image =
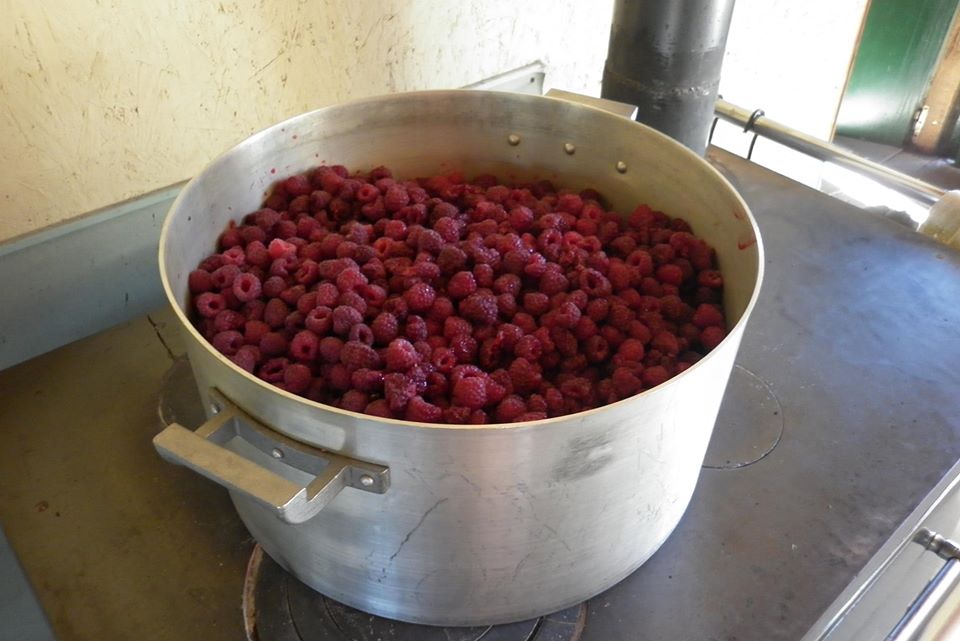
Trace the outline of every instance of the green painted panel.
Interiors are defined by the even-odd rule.
[[[908,138],[914,114],[924,98],[944,41],[959,0],[873,0],[870,6],[860,46],[838,116],[837,129],[838,134],[899,146]]]

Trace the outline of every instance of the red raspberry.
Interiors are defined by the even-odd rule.
[[[351,381],[351,372],[341,363],[336,363],[328,367],[326,375],[326,379],[328,387],[333,390],[344,391],[350,389]]]
[[[274,383],[279,383],[283,380],[285,371],[289,365],[289,361],[285,358],[272,358],[263,363],[257,373],[259,377],[267,382]]]
[[[558,271],[548,269],[541,277],[539,283],[539,291],[549,296],[555,294],[566,291],[569,286],[569,281],[563,274]]]
[[[521,393],[528,393],[539,388],[542,382],[542,375],[538,367],[533,364],[525,358],[520,357],[514,360],[510,365],[508,369],[514,389]]]
[[[243,335],[239,332],[232,329],[227,331],[222,331],[214,335],[211,341],[214,347],[219,351],[225,355],[230,356],[234,355],[244,344],[244,340]]]
[[[539,292],[527,292],[523,298],[523,307],[525,311],[533,316],[539,316],[546,312],[549,308],[549,299],[546,294]]]
[[[238,330],[242,328],[246,319],[241,313],[228,309],[220,312],[214,317],[213,328],[216,332],[232,330]]]
[[[413,346],[408,340],[401,338],[397,338],[390,342],[384,353],[384,359],[387,370],[396,372],[406,371],[415,365],[420,361],[420,356]]]
[[[235,278],[241,273],[240,268],[232,264],[225,264],[212,272],[211,276],[211,280],[214,287],[222,290],[231,286]]]
[[[262,286],[259,278],[253,274],[249,273],[244,273],[237,276],[233,281],[232,290],[237,299],[242,302],[246,302],[259,297],[262,290]]]
[[[378,392],[382,390],[384,373],[382,371],[364,368],[355,369],[351,374],[351,383],[353,387],[363,392]]]
[[[488,264],[479,264],[474,267],[473,273],[477,283],[478,287],[488,288],[492,287],[494,280],[494,269]]]
[[[286,390],[292,393],[299,394],[307,390],[312,381],[312,377],[310,369],[302,364],[296,363],[287,366],[283,372],[283,385]]]
[[[344,393],[339,402],[339,407],[344,410],[356,412],[363,412],[369,403],[369,395],[359,390],[351,389]]]
[[[202,269],[198,269],[191,272],[188,277],[188,287],[191,293],[195,294],[199,294],[210,291],[213,287],[212,277],[210,273]]]
[[[368,345],[362,342],[354,340],[350,340],[343,345],[340,354],[340,360],[351,372],[358,369],[367,369],[374,370],[379,368],[381,364],[381,358],[374,349]]]
[[[657,350],[666,355],[675,356],[679,351],[679,343],[677,337],[672,333],[668,331],[661,331],[654,336],[651,344],[651,348]]]
[[[404,292],[403,297],[409,309],[415,312],[424,312],[430,309],[436,299],[436,293],[432,286],[425,283],[417,283]]]
[[[592,394],[592,385],[590,381],[582,377],[574,377],[563,382],[560,386],[561,393],[566,397],[575,399],[582,402],[588,401]]]
[[[464,363],[472,362],[475,359],[478,347],[477,340],[468,334],[458,334],[453,336],[449,340],[449,348],[456,357],[459,362]]]
[[[261,340],[270,330],[269,326],[261,320],[248,320],[244,326],[244,340],[246,344],[258,346]]]
[[[709,351],[713,349],[722,341],[726,334],[725,328],[718,326],[710,326],[705,328],[704,328],[700,335],[700,341],[704,348]]]
[[[417,395],[410,399],[407,405],[405,415],[405,420],[424,423],[435,423],[441,421],[443,414],[443,410],[439,407],[423,399],[421,396]]]
[[[498,422],[505,423],[513,422],[520,416],[526,412],[526,405],[524,401],[520,396],[515,395],[511,395],[504,398],[497,407],[494,414],[495,418]]]
[[[569,329],[576,326],[581,317],[581,311],[574,303],[570,302],[563,303],[552,313],[553,317],[553,324],[558,327]]]
[[[338,363],[340,360],[340,354],[344,343],[341,339],[330,336],[320,339],[318,350],[318,356],[320,360],[326,363]]]
[[[693,324],[700,328],[704,328],[712,326],[722,327],[725,325],[723,313],[715,306],[708,304],[700,304],[697,308],[692,317]]]
[[[644,369],[641,375],[641,380],[644,386],[649,389],[661,384],[670,378],[670,375],[664,367],[657,365],[658,366],[648,367]]]
[[[371,346],[375,341],[373,333],[370,327],[364,323],[360,323],[351,327],[348,333],[348,341],[358,341],[366,345]]]
[[[286,318],[290,314],[290,309],[284,301],[278,298],[273,298],[268,301],[264,310],[264,321],[273,328],[277,328],[282,327]]]
[[[274,238],[268,246],[268,252],[271,259],[276,260],[291,257],[295,258],[297,253],[297,247],[292,243],[282,240],[279,238]]]
[[[289,350],[292,357],[298,360],[310,362],[316,358],[319,342],[318,336],[309,330],[303,330],[296,334],[290,344]]]
[[[642,341],[632,338],[628,338],[620,343],[616,351],[624,360],[632,362],[641,362],[645,355],[645,349]]]
[[[262,359],[258,348],[252,345],[244,345],[229,359],[246,371],[250,373],[254,372],[257,364]]]
[[[390,410],[388,402],[384,399],[377,399],[368,404],[362,413],[372,416],[387,418],[394,418],[394,413]]]
[[[497,319],[498,311],[498,307],[496,298],[490,294],[475,292],[464,299],[460,302],[458,307],[460,315],[467,319],[476,323],[488,325],[494,323]]]
[[[282,333],[276,332],[267,332],[261,338],[259,345],[259,349],[264,356],[271,357],[286,354],[288,346],[287,338]]]
[[[327,334],[332,327],[332,311],[329,307],[321,306],[313,309],[308,312],[305,317],[304,322],[305,327],[316,334],[321,336]]]
[[[608,358],[610,350],[607,342],[602,336],[594,335],[586,339],[583,350],[587,360],[593,363],[602,363]]]
[[[367,278],[361,273],[359,269],[353,268],[343,270],[336,276],[336,284],[338,289],[341,293],[355,290],[359,287],[366,285],[368,282]]]
[[[461,379],[454,384],[453,389],[452,399],[455,404],[474,409],[482,408],[487,402],[487,398],[486,383],[483,377],[476,376]]]
[[[619,398],[626,398],[635,394],[640,391],[643,385],[642,381],[637,376],[634,370],[627,368],[621,367],[614,370],[612,377],[612,384],[615,392]]]
[[[363,319],[361,312],[353,307],[345,305],[341,305],[333,309],[332,316],[332,327],[334,332],[342,336],[347,335],[351,327],[356,324],[361,323]]]
[[[466,271],[460,271],[453,275],[448,282],[447,287],[447,294],[454,300],[465,298],[476,291],[477,285],[475,278],[472,272]]]
[[[384,204],[388,212],[398,212],[410,202],[410,198],[406,188],[398,184],[394,184],[389,186],[384,195]]]
[[[417,391],[415,382],[405,374],[399,373],[392,373],[384,376],[384,394],[391,412],[402,412],[413,397],[417,395]]]
[[[658,267],[656,271],[656,277],[661,283],[679,286],[683,283],[683,272],[681,268],[673,264],[663,264]]]
[[[719,271],[715,270],[703,270],[698,275],[698,283],[700,286],[718,289],[723,287],[723,278]]]
[[[298,300],[307,292],[303,285],[294,285],[296,286],[289,287],[282,291],[279,297],[280,299],[289,305],[293,306],[297,304]]]
[[[591,297],[604,297],[609,295],[613,288],[610,280],[597,270],[588,268],[581,272],[579,283],[581,288]]]

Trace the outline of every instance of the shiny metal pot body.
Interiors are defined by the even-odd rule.
[[[237,429],[188,455],[184,444],[157,446],[166,455],[226,484],[243,521],[267,552],[299,579],[332,598],[371,613],[412,622],[449,625],[492,624],[524,619],[570,606],[612,586],[640,566],[668,538],[690,500],[741,337],[761,281],[762,252],[754,222],[741,198],[724,178],[699,157],[672,140],[644,126],[600,110],[557,99],[487,92],[450,91],[400,94],[325,108],[289,120],[251,137],[213,162],[186,186],[169,213],[159,246],[164,289],[182,324],[192,366],[211,417],[232,401],[249,420],[275,430],[275,448],[261,430],[252,436]],[[383,163],[405,178],[452,170],[493,173],[504,179],[549,178],[568,188],[596,187],[618,211],[627,212],[641,202],[688,220],[716,249],[725,278],[730,335],[699,363],[660,387],[612,405],[566,417],[521,424],[470,426],[425,425],[368,417],[311,402],[268,385],[236,367],[207,344],[187,320],[187,275],[213,248],[227,222],[257,208],[274,180],[325,162],[366,169]],[[311,451],[343,463],[335,474],[302,462]],[[284,506],[284,490],[304,488]],[[315,500],[323,509],[291,508]],[[216,449],[230,452],[230,459],[217,458]]]

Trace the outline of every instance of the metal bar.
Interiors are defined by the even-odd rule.
[[[603,75],[601,97],[639,106],[638,120],[667,134],[701,155],[705,152],[713,105],[716,98],[734,0],[617,0],[614,9],[608,53]]]
[[[939,200],[946,191],[934,185],[907,175],[875,162],[871,161],[838,146],[809,135],[747,109],[733,104],[720,98],[715,104],[715,115],[722,119],[744,128],[745,132],[752,131],[773,141],[821,160],[842,166],[875,179],[883,184],[926,204],[931,205]]]
[[[887,637],[885,641],[918,641],[924,638],[933,638],[927,635],[933,617],[950,597],[960,580],[960,563],[955,559],[948,560],[937,574],[927,585],[921,593],[909,607],[906,613]]]

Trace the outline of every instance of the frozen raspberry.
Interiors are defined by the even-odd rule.
[[[402,338],[398,338],[391,341],[384,353],[384,359],[386,367],[389,371],[400,372],[408,370],[420,361],[420,356],[414,347],[408,340]]]
[[[358,369],[379,369],[381,362],[379,354],[370,346],[359,341],[352,340],[345,343],[342,348],[340,354],[340,360],[351,371]]]
[[[261,280],[253,274],[249,273],[244,273],[237,276],[234,280],[232,286],[232,290],[237,299],[242,302],[246,302],[259,297],[262,290]]]
[[[373,333],[370,327],[364,323],[360,323],[351,327],[348,333],[348,341],[358,341],[371,347],[375,341]]]
[[[310,362],[316,358],[319,342],[318,336],[309,330],[304,330],[299,332],[295,335],[290,343],[289,350],[291,357],[298,360]]]
[[[531,362],[535,362],[539,360],[543,352],[543,348],[541,342],[534,335],[526,335],[519,339],[515,347],[514,352],[517,356],[525,359]]]
[[[452,399],[455,404],[474,409],[482,408],[487,402],[486,384],[484,378],[479,376],[462,378],[454,384],[452,392]]]
[[[723,287],[723,278],[719,271],[715,270],[703,270],[698,275],[698,284],[701,286],[716,289]]]
[[[477,264],[474,268],[473,273],[477,283],[478,287],[489,288],[493,285],[495,273],[493,267],[489,264]]]
[[[522,304],[525,311],[533,316],[539,316],[548,311],[550,302],[549,298],[546,294],[539,292],[529,292],[524,295]]]
[[[223,295],[207,292],[198,296],[195,302],[195,305],[200,315],[206,318],[213,318],[220,312],[226,309],[226,301]]]
[[[409,309],[415,312],[424,312],[430,309],[436,298],[436,293],[432,287],[425,283],[417,283],[404,292],[403,297]]]
[[[725,325],[723,314],[716,306],[708,304],[700,304],[697,308],[692,317],[693,324],[700,328],[704,328],[712,326],[721,327]]]
[[[360,368],[353,371],[351,375],[351,384],[357,389],[364,392],[377,392],[383,389],[383,373],[378,370],[364,368]]]
[[[417,422],[433,423],[440,422],[444,411],[439,407],[423,399],[421,396],[417,395],[410,399],[407,405],[405,415],[406,420]]]
[[[458,307],[460,315],[468,320],[476,323],[489,325],[497,321],[498,309],[496,298],[490,294],[475,292],[464,299],[460,302]]]
[[[594,321],[588,316],[582,315],[580,319],[572,331],[578,340],[586,340],[598,334],[599,329],[595,321]]]
[[[621,367],[614,370],[612,377],[612,384],[615,392],[619,398],[625,398],[633,395],[641,390],[643,383],[633,369]]]
[[[712,350],[722,341],[726,334],[725,329],[720,326],[709,326],[704,328],[700,335],[700,339],[701,343],[706,350]]]
[[[302,285],[296,285],[287,288],[281,292],[279,298],[284,302],[291,306],[295,306],[299,300],[306,292],[306,288]]]
[[[289,392],[298,394],[304,392],[310,385],[312,378],[310,369],[304,365],[299,363],[295,363],[288,366],[283,373],[283,385]]]
[[[526,405],[523,399],[517,395],[510,395],[501,400],[494,413],[495,420],[499,422],[506,423],[515,421],[518,417],[526,412]]]
[[[471,362],[475,359],[478,348],[477,340],[472,336],[468,334],[457,334],[449,338],[449,348],[456,357],[458,362],[465,363]]]

